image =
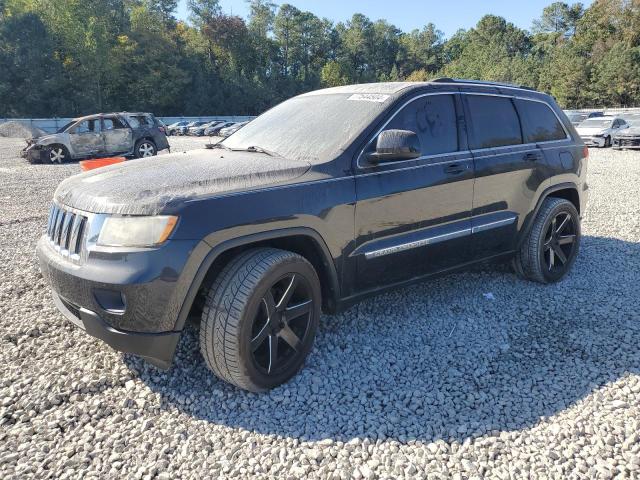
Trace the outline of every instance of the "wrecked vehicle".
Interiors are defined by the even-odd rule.
[[[105,157],[116,155],[135,158],[155,156],[159,150],[169,149],[169,143],[158,119],[150,113],[124,113],[98,114],[75,119],[53,134],[47,134],[27,141],[27,146],[22,152],[22,156],[32,163],[61,163],[72,160]]]
[[[629,128],[624,119],[613,116],[602,116],[587,119],[579,124],[576,128],[576,130],[586,145],[596,147],[607,148],[612,146],[612,139],[614,135],[624,129]]]
[[[298,372],[311,351],[321,312],[337,312],[370,295],[487,261],[511,261],[518,276],[545,284],[561,280],[572,267],[580,246],[580,216],[585,210],[588,191],[586,176],[588,150],[552,97],[532,90],[506,85],[446,79],[428,82],[384,83],[338,87],[302,94],[274,107],[225,140],[204,149],[106,167],[65,179],[54,193],[47,229],[36,247],[40,265],[58,308],[75,325],[120,351],[138,354],[159,367],[168,368],[188,318],[200,318],[199,346],[207,366],[220,378],[246,390],[263,391],[284,383]]]
[[[640,114],[632,115],[624,116],[624,119],[630,127],[619,131],[614,134],[612,142],[613,148],[617,150],[626,149],[640,149]]]

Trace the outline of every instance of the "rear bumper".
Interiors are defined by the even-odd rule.
[[[65,317],[75,325],[85,331],[90,335],[103,341],[116,350],[141,356],[157,367],[167,370],[171,365],[175,349],[181,332],[149,333],[125,332],[112,327],[103,321],[98,314],[82,307],[76,306],[53,291],[54,302],[56,306]]]

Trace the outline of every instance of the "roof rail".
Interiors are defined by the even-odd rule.
[[[500,87],[504,87],[517,88],[535,91],[534,88],[522,85],[508,84],[510,83],[502,82],[486,81],[480,80],[462,79],[446,77],[441,77],[429,81],[432,83],[454,83],[482,85]]]

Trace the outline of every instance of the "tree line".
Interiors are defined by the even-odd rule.
[[[475,27],[446,38],[432,22],[422,28],[405,32],[383,19],[373,20],[358,12],[348,21],[335,23],[288,4],[276,5],[267,0],[248,0],[250,13],[247,19],[223,13],[219,0],[188,0],[189,22],[176,19],[177,0],[0,0],[0,117],[72,116],[100,111],[150,111],[160,115],[257,114],[291,96],[322,87],[374,81],[425,80],[440,76],[492,80],[530,86],[553,94],[564,108],[640,105],[640,0],[597,0],[586,10],[582,4],[554,3],[545,8],[527,31],[498,16],[485,15]]]

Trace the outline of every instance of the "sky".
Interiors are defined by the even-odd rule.
[[[483,15],[490,14],[502,16],[520,28],[529,29],[534,19],[540,16],[544,7],[550,4],[555,0],[460,0],[447,2],[431,0],[290,0],[285,2],[273,1],[278,4],[288,3],[300,9],[309,11],[320,17],[327,17],[335,22],[348,20],[355,13],[363,13],[373,20],[384,19],[405,31],[420,28],[430,22],[434,23],[448,38],[461,28],[468,29],[474,26]],[[224,12],[246,18],[248,11],[246,0],[220,0]],[[178,17],[185,20],[188,16],[186,0],[179,0]],[[593,2],[590,0],[581,0],[585,7]]]

